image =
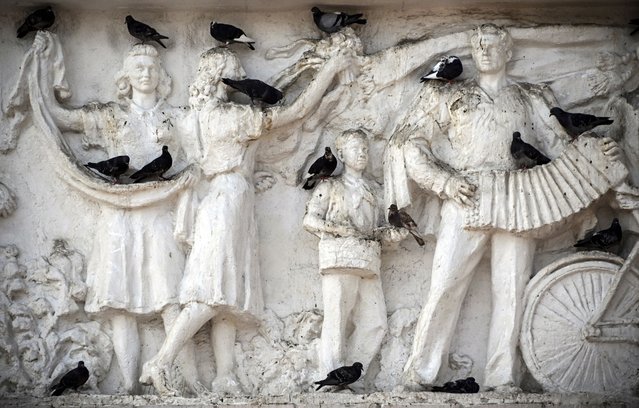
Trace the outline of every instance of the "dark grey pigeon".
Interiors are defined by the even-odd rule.
[[[274,104],[280,101],[283,97],[282,92],[275,88],[259,80],[253,79],[234,80],[227,78],[222,78],[223,83],[250,97],[252,101],[258,100],[268,104]]]
[[[630,20],[629,24],[632,25],[638,26],[638,27],[633,30],[630,34],[630,35],[634,35],[635,33],[639,32],[639,22],[639,18],[635,18]]]
[[[479,392],[480,386],[476,382],[474,377],[469,377],[465,379],[460,379],[453,382],[448,382],[441,386],[433,386],[432,389],[433,392],[458,393],[475,393]]]
[[[622,229],[618,219],[614,218],[610,228],[596,232],[591,236],[577,242],[574,246],[576,247],[590,249],[605,250],[619,243],[622,238]]]
[[[417,229],[418,228],[415,222],[410,215],[406,213],[404,209],[399,210],[396,204],[391,204],[389,208],[388,216],[388,220],[390,224],[396,227],[401,228],[406,228],[420,246],[424,246],[426,244]]]
[[[169,37],[164,36],[158,33],[155,29],[144,23],[135,20],[131,15],[127,15],[125,19],[129,33],[134,37],[142,41],[143,44],[149,41],[155,41],[159,43],[162,47],[166,48],[166,46],[162,43],[161,39],[169,39]]]
[[[323,12],[317,7],[313,7],[311,10],[313,14],[313,19],[317,27],[322,31],[329,34],[334,33],[351,24],[366,24],[366,19],[360,18],[364,15],[361,13],[351,15],[341,12]]]
[[[22,25],[18,28],[17,33],[17,38],[22,38],[32,31],[44,30],[52,26],[55,21],[55,14],[50,6],[45,8],[39,9],[35,11],[28,15]]]
[[[311,165],[305,178],[305,182],[302,189],[309,190],[314,188],[318,181],[330,177],[337,165],[337,161],[330,148],[331,147],[325,147],[325,154],[320,157]]]
[[[118,156],[102,161],[96,163],[90,162],[85,165],[87,168],[91,168],[96,170],[102,174],[114,178],[116,182],[120,179],[118,178],[127,171],[129,167],[130,158],[126,155],[121,155],[123,156]]]
[[[50,390],[52,390],[52,396],[60,396],[66,389],[71,388],[75,390],[81,386],[86,383],[90,375],[88,370],[85,366],[83,361],[79,361],[77,367],[71,370],[64,375],[58,383],[51,386]]]
[[[550,116],[555,116],[559,122],[566,131],[573,139],[573,140],[583,133],[601,125],[608,125],[614,122],[608,117],[598,117],[588,114],[564,112],[560,107],[553,107],[550,111]]]
[[[324,380],[314,382],[319,385],[316,389],[316,391],[320,389],[324,386],[337,386],[341,388],[345,388],[360,378],[363,367],[361,363],[357,362],[350,366],[344,366],[331,371]]]
[[[168,146],[163,146],[161,155],[130,176],[131,179],[136,180],[135,183],[139,183],[149,178],[156,178],[165,179],[162,175],[172,167],[172,158],[168,150]]]
[[[549,163],[550,159],[544,155],[534,147],[522,140],[520,132],[514,132],[510,150],[515,161],[520,168],[531,168],[537,165],[543,165]]]
[[[210,22],[210,34],[214,39],[227,45],[234,43],[245,43],[251,50],[255,50],[254,46],[255,40],[247,37],[243,30],[232,25],[214,22]]]
[[[451,81],[463,73],[463,66],[460,59],[455,56],[446,56],[441,58],[437,64],[433,67],[431,71],[420,78],[420,82],[424,82],[430,79],[434,79]]]

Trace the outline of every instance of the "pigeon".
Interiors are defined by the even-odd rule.
[[[531,168],[537,165],[543,165],[549,163],[550,159],[548,158],[531,145],[522,140],[520,132],[514,132],[510,150],[513,157],[520,168]]]
[[[325,147],[325,154],[320,157],[311,165],[305,178],[305,182],[302,189],[309,190],[314,188],[318,181],[330,177],[337,165],[337,161],[334,155],[333,155],[330,147]]]
[[[366,19],[360,18],[364,15],[361,13],[351,15],[341,12],[334,12],[324,13],[318,7],[313,7],[311,10],[313,14],[313,19],[317,27],[322,31],[329,34],[334,33],[351,24],[366,24]]]
[[[614,218],[610,227],[604,230],[596,232],[591,236],[587,238],[578,241],[574,246],[575,247],[592,249],[605,250],[621,241],[622,237],[622,230],[618,219]]]
[[[316,391],[325,386],[331,385],[343,388],[356,381],[360,378],[363,367],[362,363],[356,362],[351,366],[343,366],[332,371],[327,375],[326,379],[314,383],[319,385],[316,389]]]
[[[480,388],[473,377],[469,377],[465,379],[460,379],[453,382],[448,382],[441,386],[433,386],[432,389],[433,392],[460,393],[478,393]]]
[[[86,383],[90,375],[88,370],[85,366],[83,361],[79,361],[77,367],[73,369],[68,372],[62,377],[58,383],[51,386],[50,390],[52,390],[52,396],[58,396],[62,395],[64,391],[68,388],[72,388],[76,390],[81,386]]]
[[[437,64],[425,75],[420,78],[420,82],[424,82],[430,79],[435,79],[451,81],[459,76],[463,71],[463,67],[460,59],[455,56],[446,56],[441,58]]]
[[[274,104],[280,101],[283,97],[282,92],[275,88],[259,80],[253,79],[234,80],[227,78],[222,78],[223,83],[249,96],[252,101],[258,100],[268,104]]]
[[[639,32],[639,22],[639,18],[634,18],[636,19],[631,19],[629,23],[630,25],[634,25],[638,26],[638,27],[633,30],[630,34],[631,36],[638,32]]]
[[[22,38],[32,31],[43,30],[48,28],[52,26],[55,20],[55,14],[50,6],[45,8],[39,9],[35,11],[28,15],[22,25],[18,28],[17,33],[17,38]]]
[[[117,181],[121,175],[127,171],[129,167],[130,158],[126,155],[121,155],[123,156],[118,156],[102,161],[96,163],[90,162],[85,165],[87,168],[91,168],[96,170],[102,174],[113,178]]]
[[[155,41],[159,43],[163,48],[167,47],[162,43],[161,39],[169,39],[169,37],[164,36],[158,33],[155,29],[144,23],[135,20],[131,15],[126,15],[126,22],[129,33],[134,37],[140,40],[144,43],[148,41]]]
[[[424,246],[425,242],[417,230],[417,226],[415,222],[410,215],[405,212],[404,209],[399,210],[396,204],[391,204],[389,208],[388,216],[388,220],[390,224],[394,226],[399,228],[403,228],[407,229],[414,238],[419,245],[420,246]]]
[[[251,50],[255,50],[254,46],[252,46],[256,41],[246,36],[243,30],[232,25],[214,22],[210,22],[210,34],[214,39],[227,45],[234,43],[245,43]]]
[[[158,177],[162,179],[166,179],[162,175],[169,170],[172,165],[172,158],[168,150],[168,146],[163,146],[161,155],[146,165],[141,169],[130,176],[130,178],[136,180],[135,183],[139,183],[148,178],[154,177]]]
[[[559,122],[566,131],[573,139],[573,140],[583,133],[601,125],[608,125],[614,122],[608,117],[597,117],[593,115],[578,113],[571,113],[563,111],[560,107],[553,107],[550,111],[550,116],[555,116]]]

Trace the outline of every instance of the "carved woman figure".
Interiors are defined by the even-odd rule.
[[[238,394],[241,389],[234,372],[234,350],[236,323],[241,319],[255,320],[261,312],[263,304],[257,256],[258,245],[254,206],[253,172],[258,139],[268,131],[301,119],[316,105],[331,82],[334,75],[349,65],[349,59],[338,56],[326,63],[306,90],[291,105],[263,109],[228,101],[229,88],[220,80],[224,78],[240,79],[245,75],[239,59],[228,49],[214,48],[202,54],[196,78],[191,87],[191,105],[197,113],[200,131],[201,153],[200,165],[204,178],[204,193],[196,213],[193,235],[193,246],[188,259],[180,290],[180,302],[184,307],[157,355],[144,365],[140,382],[154,385],[159,394],[173,394],[167,383],[167,371],[181,348],[207,321],[212,320],[211,339],[216,362],[216,378],[212,385],[213,392]]]
[[[173,221],[170,213],[172,200],[164,200],[151,205],[135,208],[101,205],[95,232],[95,237],[87,268],[87,281],[88,289],[85,310],[90,313],[100,313],[110,319],[115,353],[122,374],[125,394],[133,392],[137,385],[140,345],[136,316],[161,313],[167,331],[179,312],[178,289],[184,266],[184,256],[173,236]],[[120,102],[94,103],[75,109],[60,105],[55,98],[51,86],[41,90],[46,107],[60,130],[78,132],[83,135],[83,145],[88,148],[100,148],[109,157],[125,154],[130,156],[132,164],[144,165],[157,156],[163,145],[167,145],[179,164],[183,160],[175,125],[182,121],[177,110],[168,105],[165,100],[171,89],[171,79],[162,66],[156,49],[149,45],[135,45],[125,56],[123,67],[116,77]],[[43,75],[56,68],[49,63],[50,57],[46,52],[54,38],[39,34],[34,45],[43,57],[40,62]],[[185,379],[195,381],[197,376],[193,362],[183,365]]]

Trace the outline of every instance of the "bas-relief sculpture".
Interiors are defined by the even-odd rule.
[[[624,150],[623,166],[618,145],[610,139],[584,135],[572,144],[547,111],[558,104],[548,86],[514,82],[506,71],[513,43],[507,31],[487,24],[473,33],[458,33],[395,47],[365,56],[360,38],[350,27],[310,44],[312,49],[276,78],[278,86],[302,89],[298,97],[266,110],[231,101],[221,77],[241,78],[245,73],[237,56],[227,48],[214,48],[202,54],[185,109],[165,103],[172,86],[154,46],[136,45],[127,53],[117,83],[121,101],[71,108],[65,102],[64,58],[56,35],[40,32],[26,58],[20,81],[28,90],[29,109],[16,97],[13,119],[30,111],[50,150],[49,157],[65,188],[100,206],[93,247],[86,261],[64,241],[57,241],[47,258],[25,268],[17,263],[18,249],[7,245],[3,272],[3,318],[6,371],[0,384],[5,392],[22,392],[35,385],[40,392],[82,358],[93,374],[89,381],[94,392],[138,393],[138,378],[164,396],[179,393],[176,376],[187,382],[184,394],[268,394],[311,390],[310,383],[335,367],[361,361],[367,371],[381,354],[381,373],[371,368],[367,384],[387,391],[399,382],[407,391],[438,382],[445,362],[467,375],[476,367],[468,357],[448,352],[470,278],[490,244],[493,306],[483,387],[506,391],[517,390],[521,370],[517,348],[523,349],[527,368],[547,391],[587,391],[631,393],[639,378],[626,362],[636,360],[637,290],[638,275],[633,263],[636,250],[625,259],[611,255],[569,254],[532,277],[536,240],[576,230],[593,202],[623,211],[638,209],[633,128],[636,57],[622,72],[600,62],[600,75],[590,78],[594,94],[613,94],[608,107],[618,126],[607,132]],[[304,165],[323,145],[333,145],[344,167],[343,174],[319,183],[308,202],[306,215],[299,225],[320,237],[318,252],[323,298],[323,319],[314,311],[294,311],[285,319],[272,314],[261,293],[270,290],[260,278],[255,188],[263,192],[280,178],[290,185],[298,182]],[[385,210],[392,202],[426,214],[420,227],[436,239],[433,267],[418,272],[430,276],[430,289],[424,292],[421,313],[401,308],[388,319],[380,275],[385,273],[384,260],[408,234],[385,224]],[[545,177],[551,181],[575,173],[575,178],[546,187],[572,189],[565,211],[540,210],[532,222],[525,215],[535,212],[528,196],[509,214],[481,210],[481,204],[512,200],[512,192],[492,188],[501,180],[536,189],[547,185],[525,181],[532,170],[515,170],[507,148],[516,129],[563,167]],[[80,134],[82,144],[96,160],[127,153],[136,167],[157,156],[162,145],[168,145],[176,162],[169,181],[114,185],[85,170],[67,140]],[[477,69],[476,79],[422,85],[404,78],[443,53],[469,49]],[[549,330],[559,324],[567,336],[580,337],[568,349],[593,377],[589,383],[555,375],[555,371],[576,372],[549,353],[564,340],[557,333],[551,343],[538,343]],[[161,316],[166,336],[154,357],[141,362],[138,319]],[[200,385],[194,336],[209,321],[215,373],[212,385]],[[594,281],[600,284],[576,296],[552,288],[558,275],[583,281],[592,268],[604,268]],[[389,111],[388,102],[406,93],[386,90],[419,89],[407,111]],[[564,323],[551,317],[570,301],[583,308],[581,320]],[[116,389],[100,389],[100,382],[110,370],[112,353],[117,363],[121,386]],[[583,154],[596,156],[594,168],[584,174],[565,163]],[[593,364],[594,355],[627,375],[610,376]],[[18,143],[21,120],[13,120],[8,150]],[[269,54],[290,59],[297,43]],[[575,185],[596,191],[584,198]],[[410,240],[400,244],[414,251]],[[583,324],[578,334],[570,327]]]

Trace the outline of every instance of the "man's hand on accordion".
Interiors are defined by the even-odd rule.
[[[472,205],[472,198],[476,190],[476,186],[466,181],[464,178],[456,176],[451,176],[446,182],[444,189],[444,193],[447,198],[452,199],[458,203],[462,205],[468,206]]]
[[[622,151],[618,144],[610,137],[603,137],[600,141],[603,153],[607,156],[614,160],[621,160],[622,156]]]

